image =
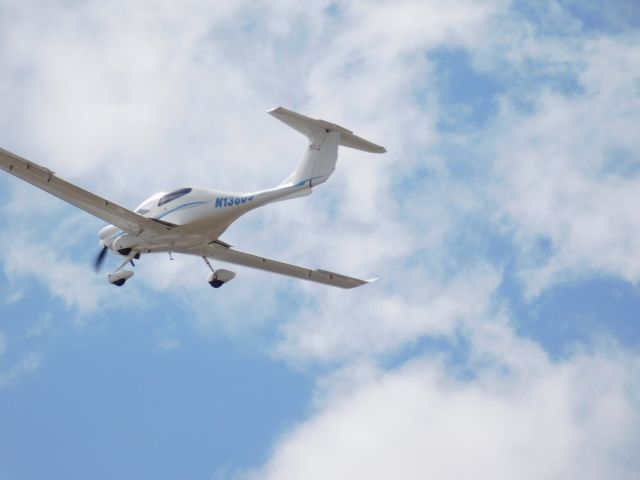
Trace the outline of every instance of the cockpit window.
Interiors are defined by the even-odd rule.
[[[158,206],[161,206],[191,192],[193,188],[181,188],[183,189],[176,190],[168,193],[161,197],[158,202]]]

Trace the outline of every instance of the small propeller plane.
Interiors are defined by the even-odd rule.
[[[268,113],[307,137],[309,142],[308,149],[294,172],[276,187],[249,193],[239,193],[188,187],[154,194],[132,211],[59,178],[54,172],[0,148],[0,168],[37,187],[109,223],[99,231],[99,242],[102,248],[95,260],[95,270],[99,271],[108,250],[122,258],[122,264],[106,277],[111,284],[121,286],[135,274],[124,268],[143,255],[162,252],[187,254],[200,256],[211,271],[207,282],[216,289],[235,278],[235,273],[225,269],[214,270],[208,258],[342,288],[353,288],[372,282],[377,279],[363,280],[320,269],[311,269],[293,265],[236,250],[219,238],[227,228],[240,217],[253,209],[275,202],[309,195],[314,187],[326,181],[334,171],[340,145],[373,153],[385,153],[385,148],[370,142],[335,124],[305,116],[279,106]]]

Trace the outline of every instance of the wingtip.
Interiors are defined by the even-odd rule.
[[[381,278],[377,276],[365,280],[365,281],[367,284],[371,284],[376,282]]]

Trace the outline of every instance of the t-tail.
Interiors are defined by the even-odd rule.
[[[310,188],[326,181],[335,169],[339,145],[373,153],[385,153],[387,149],[355,135],[352,131],[340,126],[323,120],[311,118],[282,107],[278,107],[268,112],[284,123],[306,136],[309,141],[309,146],[303,158],[293,173],[282,182],[280,188],[303,187],[309,187],[298,191],[289,198],[310,193]]]

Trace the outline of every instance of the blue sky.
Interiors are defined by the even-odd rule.
[[[189,185],[244,191],[274,186],[290,173],[305,149],[305,140],[264,113],[277,104],[338,123],[388,148],[384,157],[343,149],[335,175],[311,196],[257,210],[231,227],[222,238],[240,249],[296,263],[363,276],[382,276],[374,285],[346,292],[235,267],[237,279],[215,291],[206,282],[208,268],[197,258],[142,257],[128,285],[118,290],[91,269],[102,222],[4,173],[0,179],[0,479],[87,478],[469,478],[481,471],[494,478],[636,478],[640,470],[640,316],[640,175],[640,15],[632,2],[533,2],[483,1],[316,2],[311,6],[288,0],[261,2],[52,2],[0,1],[0,146],[50,168],[66,179],[131,208],[154,192]]]

